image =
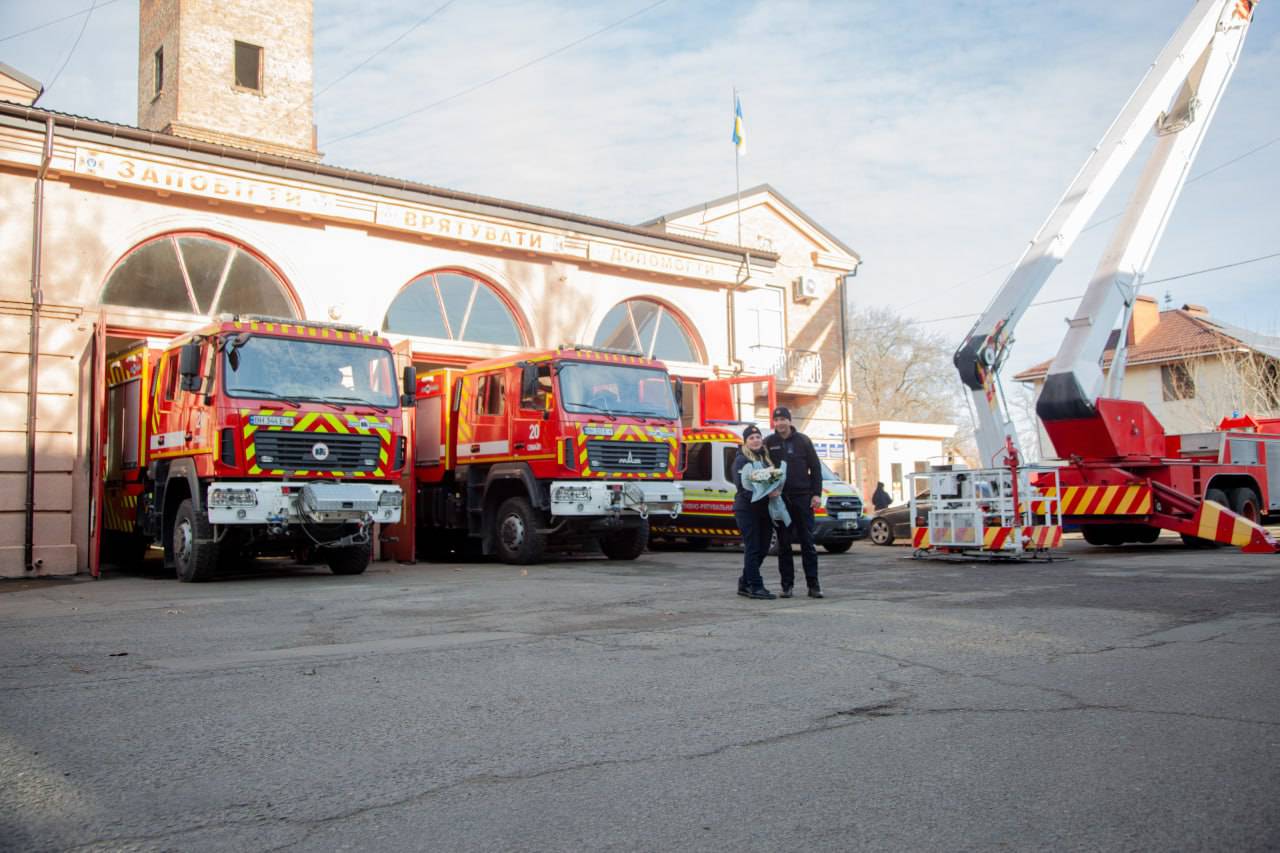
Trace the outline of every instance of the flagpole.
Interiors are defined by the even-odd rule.
[[[742,247],[741,224],[741,202],[740,179],[740,150],[739,145],[735,145],[734,150],[735,172],[735,191],[737,203],[736,217],[737,223],[737,244]],[[735,122],[738,108],[738,99],[736,85],[733,89],[733,105],[735,117]]]

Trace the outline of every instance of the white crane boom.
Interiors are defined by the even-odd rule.
[[[953,357],[956,366],[974,398],[978,445],[983,465],[1001,464],[1007,446],[1017,447],[1016,431],[999,390],[996,377],[1009,351],[1015,326],[1134,156],[1149,131],[1159,136],[1113,238],[1096,271],[1051,368],[1036,411],[1044,420],[1089,417],[1105,385],[1100,362],[1117,316],[1128,313],[1206,131],[1237,62],[1254,7],[1254,0],[1199,0],[1158,57],[1023,254],[1019,262]],[[1112,393],[1118,393],[1124,354],[1117,352],[1114,363]]]

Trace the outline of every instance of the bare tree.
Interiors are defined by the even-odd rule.
[[[968,445],[972,443],[972,428],[960,381],[952,362],[953,347],[941,336],[927,331],[888,308],[868,307],[852,312],[847,354],[855,421],[893,420],[957,424],[960,429],[945,451],[968,456]]]
[[[1184,411],[1193,421],[1187,428],[1209,430],[1215,428],[1222,418],[1236,413],[1265,417],[1280,417],[1280,360],[1259,352],[1241,347],[1233,347],[1166,366],[1162,370],[1162,383],[1166,399],[1185,401]]]
[[[1007,395],[1006,399],[1011,417],[1016,428],[1022,462],[1033,463],[1041,461],[1044,455],[1041,441],[1040,424],[1036,410],[1037,390],[1033,385],[1018,382]]]

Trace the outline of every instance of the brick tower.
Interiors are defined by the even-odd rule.
[[[316,149],[313,117],[312,0],[140,0],[138,124],[143,128],[209,142],[313,161],[322,157]]]

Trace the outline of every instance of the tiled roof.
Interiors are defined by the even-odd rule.
[[[1262,335],[1214,321],[1207,316],[1182,309],[1160,311],[1158,324],[1139,342],[1128,348],[1127,364],[1162,364],[1182,361],[1189,357],[1217,353],[1245,347],[1273,357],[1280,357],[1280,339]],[[1051,360],[1047,360],[1022,371],[1014,376],[1015,381],[1028,382],[1043,378],[1047,375]],[[1103,369],[1109,366],[1113,358],[1120,331],[1112,330],[1103,359]]]

